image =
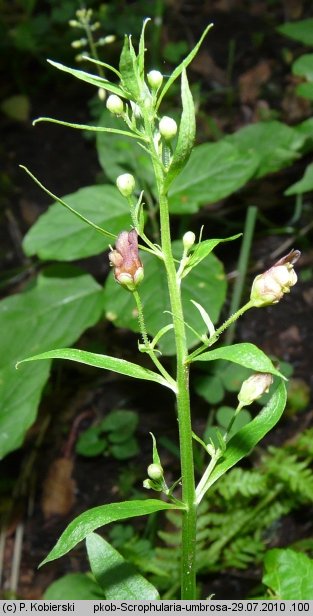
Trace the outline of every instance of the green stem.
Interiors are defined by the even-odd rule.
[[[175,262],[172,253],[169,214],[168,200],[164,185],[164,173],[162,162],[157,159],[151,127],[151,119],[146,111],[145,116],[145,129],[150,138],[151,159],[154,169],[158,194],[160,211],[161,245],[166,271],[174,330],[177,362],[176,367],[177,401],[182,483],[182,500],[186,508],[182,513],[182,547],[181,570],[181,598],[185,600],[196,598],[195,554],[196,534],[196,513],[194,467],[190,408],[189,385],[189,368],[187,364],[188,352],[180,286],[177,280]]]
[[[194,360],[197,356],[210,347],[215,343],[221,334],[226,329],[236,321],[239,317],[243,315],[246,311],[254,306],[253,302],[249,300],[245,305],[240,308],[237,312],[230,317],[215,331],[214,335],[209,338],[208,343],[202,345],[192,353],[188,356],[188,363]]]
[[[230,306],[230,315],[236,312],[240,306],[243,289],[249,258],[256,220],[258,208],[254,206],[249,206],[246,217],[242,243],[238,263],[238,275],[235,281]],[[235,323],[229,327],[224,340],[226,344],[231,344],[234,338],[235,332]]]
[[[147,334],[144,318],[143,309],[141,299],[139,294],[136,289],[133,294],[136,304],[138,312],[138,319],[140,330],[146,350],[146,351],[157,368],[164,378],[176,389],[176,384],[174,380],[166,370],[158,359],[154,351],[151,347]]]

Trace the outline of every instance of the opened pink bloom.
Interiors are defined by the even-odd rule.
[[[117,282],[130,291],[133,292],[143,279],[144,275],[143,266],[138,253],[138,237],[137,232],[134,228],[131,232],[123,231],[117,237],[115,249],[109,253],[109,259],[114,269],[114,275]]]
[[[289,293],[291,287],[295,285],[297,281],[297,276],[293,268],[294,265],[300,257],[301,252],[297,250],[293,250],[283,257],[269,269],[255,278],[252,286],[250,299],[255,307],[260,307],[278,303],[285,293]]]

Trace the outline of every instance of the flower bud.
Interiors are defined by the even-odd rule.
[[[166,140],[171,140],[176,135],[177,131],[177,124],[175,120],[174,119],[167,116],[163,116],[161,120],[160,119],[159,128],[160,133],[164,138]]]
[[[148,465],[147,473],[149,478],[153,480],[158,481],[163,477],[163,470],[160,464],[153,464],[155,463]]]
[[[155,90],[159,89],[162,84],[163,80],[163,75],[157,70],[151,70],[147,75],[147,79],[149,84],[153,90]]]
[[[260,307],[278,303],[285,293],[289,293],[291,287],[295,285],[297,281],[297,276],[293,268],[294,265],[300,256],[300,252],[297,250],[293,250],[282,258],[269,269],[256,277],[252,285],[250,300],[255,307]]]
[[[191,231],[189,231],[185,233],[183,237],[183,246],[185,250],[186,251],[190,250],[193,245],[194,245],[196,238],[195,234]]]
[[[108,97],[106,104],[107,109],[112,113],[117,114],[115,115],[120,115],[122,114],[124,109],[124,105],[122,99],[118,96],[113,94]]]
[[[109,253],[109,259],[111,264],[114,268],[114,274],[116,281],[129,291],[133,292],[142,281],[144,276],[144,270],[138,252],[138,238],[136,230],[134,228],[131,232],[123,231],[117,237],[115,249]]]
[[[273,376],[268,373],[255,373],[250,377],[243,382],[240,391],[238,395],[238,399],[242,407],[249,405],[254,401],[262,396],[263,394],[268,392],[269,388],[273,381]]]
[[[117,178],[116,183],[117,187],[120,192],[124,197],[128,197],[131,196],[134,191],[135,187],[135,180],[133,176],[133,175],[126,173],[122,174]]]

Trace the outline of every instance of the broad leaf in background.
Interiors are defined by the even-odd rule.
[[[188,324],[201,334],[207,333],[204,323],[199,323],[198,311],[191,303],[191,299],[199,302],[209,314],[214,324],[217,320],[222,306],[225,300],[227,284],[222,264],[212,253],[200,263],[182,282],[182,293],[185,319]],[[145,271],[145,278],[139,290],[144,309],[145,320],[148,333],[155,337],[159,330],[171,321],[171,316],[163,311],[170,311],[170,307],[163,265],[157,258],[148,254],[141,255]],[[124,291],[115,281],[113,276],[109,276],[105,285],[105,297],[104,301],[106,317],[119,327],[129,328],[133,331],[138,332],[138,323],[136,316],[134,300],[131,294]],[[170,331],[162,337],[159,344],[162,353],[169,355],[174,354],[175,348],[173,335]],[[187,328],[187,340],[189,347],[195,344],[199,339]],[[182,247],[180,242],[173,242],[173,249],[175,258],[179,258],[182,253]]]
[[[136,178],[138,191],[143,190],[147,184],[151,187],[154,186],[154,177],[151,162],[147,154],[134,140],[128,139],[120,135],[98,132],[96,142],[99,161],[107,178],[115,184],[116,180],[119,175],[127,172],[133,173]],[[102,114],[98,125],[110,128],[121,129],[125,126],[122,120],[114,116],[106,109]]]
[[[246,184],[255,173],[259,163],[259,159],[256,152],[251,152],[247,157],[247,152],[240,149],[236,144],[231,144],[224,139],[216,143],[203,144],[194,148],[189,161],[184,170],[183,175],[173,182],[169,192],[170,212],[180,214],[196,212],[201,206],[214,203],[228,196]]]
[[[103,252],[113,240],[103,236],[63,207],[58,203],[54,203],[37,221],[26,235],[23,244],[24,250],[28,256],[36,255],[43,260],[51,259],[69,261],[91,256]],[[113,233],[118,234],[122,228],[128,228],[130,221],[129,208],[126,201],[115,187],[108,185],[98,185],[82,188],[76,192],[64,197],[64,201],[93,222]]]
[[[302,83],[297,86],[296,91],[298,95],[308,98],[313,101],[313,54],[305,54],[297,59],[292,66],[292,70],[293,74],[303,77],[309,82],[307,83]],[[312,45],[313,43],[313,35],[312,37]]]
[[[63,576],[52,583],[46,590],[43,597],[46,600],[58,600],[62,601],[67,600],[105,600],[105,594],[95,581],[92,579],[90,574],[78,573],[71,573]]]
[[[304,44],[309,46],[313,46],[313,38],[312,34],[313,30],[313,18],[309,19],[306,19],[295,22],[288,22],[278,27],[277,29],[280,33]]]
[[[202,353],[194,358],[192,362],[203,361],[222,360],[233,362],[257,372],[263,372],[272,374],[280,377],[285,378],[273,365],[271,361],[264,352],[252,343],[238,343],[231,346],[226,346]]]
[[[274,427],[281,417],[285,407],[287,395],[284,383],[281,381],[271,397],[268,403],[251,422],[240,430],[235,435],[229,442],[226,450],[223,456],[213,471],[207,484],[207,488],[214,484],[221,476],[243,458],[248,455],[267,433]]]
[[[308,165],[303,176],[300,180],[289,187],[284,193],[287,196],[298,194],[302,194],[306,192],[309,192],[313,190],[313,162],[309,165]]]
[[[270,590],[274,595],[273,599],[284,600],[313,600],[313,560],[309,558],[306,554],[289,549],[273,549],[266,553],[264,560],[264,567],[265,569],[262,581]]]
[[[113,546],[112,546],[104,539],[95,533],[92,533],[86,537],[86,544],[88,556],[92,572],[99,585],[105,592],[106,600],[136,600],[140,601],[149,600],[155,600],[159,599],[159,594],[156,588],[139,573],[136,570],[134,566],[126,561]]]
[[[255,123],[241,129],[224,139],[225,141],[238,147],[243,155],[254,158],[256,155],[259,159],[255,175],[258,178],[267,174],[275,172],[284,167],[292,163],[301,154],[299,152],[305,141],[305,136],[301,134],[295,129],[277,121],[269,121]]]
[[[37,353],[61,344],[71,344],[89,327],[96,323],[100,317],[103,305],[103,291],[90,275],[84,273],[77,268],[66,266],[54,266],[46,269],[38,278],[34,285],[23,293],[12,296],[0,302],[1,353],[0,358],[0,458],[21,445],[26,431],[34,421],[42,389],[48,377],[50,362],[45,365],[26,366],[25,370],[15,371],[15,363],[30,354]]]
[[[159,374],[134,363],[118,358],[89,352],[83,350],[67,348],[59,348],[23,359],[19,364],[23,364],[32,361],[52,359],[61,359],[73,361],[95,367],[108,370],[131,377],[156,382],[164,386],[174,388],[174,380],[172,385]]]
[[[127,501],[99,506],[86,511],[80,515],[69,524],[58,540],[55,546],[41,564],[57,559],[69,552],[73,548],[95,530],[107,524],[120,520],[151,514],[159,511],[173,509],[177,509],[180,507],[155,499],[148,499],[144,500],[139,500]]]

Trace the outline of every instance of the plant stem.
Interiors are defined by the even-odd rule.
[[[146,134],[150,136],[151,157],[155,175],[159,201],[160,211],[161,245],[166,271],[174,330],[177,362],[176,367],[177,401],[182,483],[182,500],[186,508],[182,513],[182,547],[181,570],[181,598],[185,600],[196,598],[195,554],[196,534],[196,513],[194,468],[189,388],[189,367],[187,363],[188,352],[180,286],[177,280],[175,263],[172,252],[169,216],[168,200],[164,185],[164,172],[161,161],[158,162],[154,145],[150,118],[146,114],[145,121]]]
[[[254,306],[253,302],[249,301],[237,311],[237,312],[230,317],[215,331],[214,335],[209,338],[208,343],[202,345],[192,353],[188,356],[188,363],[194,360],[194,358],[213,345],[221,334],[226,329],[236,321],[239,317],[243,315],[246,311]]]
[[[254,231],[258,208],[254,206],[249,206],[246,217],[242,243],[238,263],[238,275],[235,281],[230,306],[230,315],[236,312],[240,306],[243,289],[249,258],[250,252]],[[234,338],[236,325],[234,324],[230,326],[226,334],[225,339],[225,344],[231,344]]]
[[[154,350],[150,347],[150,343],[148,338],[145,324],[144,319],[142,303],[139,294],[137,290],[132,292],[135,300],[138,312],[138,319],[140,330],[144,344],[146,348],[146,351],[157,368],[164,378],[171,384],[172,388],[176,389],[176,384],[174,380],[166,370],[158,359],[156,355]]]

